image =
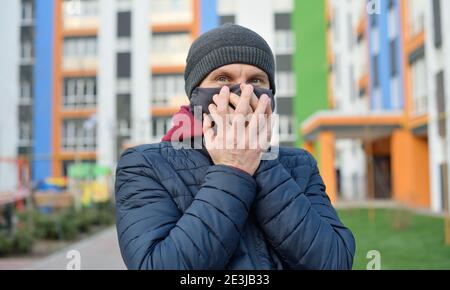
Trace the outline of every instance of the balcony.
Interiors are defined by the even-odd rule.
[[[188,99],[185,95],[185,93],[177,95],[171,96],[170,97],[162,95],[158,95],[154,96],[151,100],[153,108],[154,107],[176,107],[178,108],[183,105],[187,105],[188,103]]]
[[[33,8],[33,3],[31,2],[22,2],[21,11],[20,25],[23,27],[27,27],[35,25],[34,24],[33,13],[34,15]]]
[[[95,34],[98,29],[99,25],[98,1],[83,1],[65,1],[62,6],[63,12],[63,28],[64,34],[80,34],[84,35],[88,32],[95,32]]]
[[[193,13],[193,5],[195,0],[174,0],[170,1],[162,0],[152,0],[151,3],[151,12],[149,16],[152,25],[163,25],[173,23],[190,23],[194,20]]]
[[[33,49],[33,44],[31,40],[25,40],[21,42],[20,59],[20,65],[24,65],[24,66],[28,65],[32,65],[34,64]]]
[[[150,63],[151,67],[166,66],[184,66],[189,48],[192,41],[190,34],[185,32],[157,33],[154,32],[151,40]]]
[[[275,44],[274,53],[277,54],[292,54],[295,50],[295,36],[292,31],[288,30],[279,30],[275,32]]]
[[[66,110],[84,110],[86,109],[91,110],[96,108],[97,102],[97,87],[96,78],[68,78],[64,80],[64,86],[63,109]]]
[[[425,31],[425,16],[422,14],[410,20],[409,27],[409,37],[412,38],[413,38],[419,35]]]
[[[29,27],[34,26],[34,19],[30,18],[22,18],[20,22],[20,25],[23,27]]]
[[[428,100],[426,96],[427,95],[420,96],[416,96],[413,92],[413,108],[412,112],[413,116],[418,117],[416,116],[426,115],[428,111]]]
[[[64,110],[71,110],[90,109],[95,109],[97,104],[97,99],[95,95],[67,95],[69,96],[64,96],[64,101],[63,106]]]
[[[72,57],[74,58],[64,58],[63,63],[63,71],[65,76],[95,76],[97,71],[98,61],[97,57],[88,57],[78,58]]]
[[[68,37],[64,39],[64,50],[62,68],[63,66],[63,72],[81,72],[79,73],[96,71],[98,62],[97,41],[96,37]]]
[[[63,122],[62,150],[68,153],[73,153],[78,154],[82,153],[89,154],[95,153],[96,147],[96,129],[95,118],[91,118],[77,119],[70,119]]]
[[[150,55],[150,64],[152,68],[157,67],[180,67],[180,66],[184,67],[186,60],[187,54],[187,50],[182,52],[177,52],[168,50],[167,52],[156,52]]]

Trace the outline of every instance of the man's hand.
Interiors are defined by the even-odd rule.
[[[267,149],[269,145],[271,136],[271,117],[272,113],[271,106],[271,99],[266,95],[262,95],[259,100],[253,93],[253,86],[249,85],[243,85],[242,89],[242,93],[240,97],[231,95],[228,87],[223,87],[219,95],[216,95],[213,99],[215,103],[208,106],[211,113],[212,120],[206,115],[204,115],[203,131],[204,131],[206,147],[214,163],[232,166],[245,171],[252,176],[259,166],[263,150]],[[212,121],[214,121],[217,128],[217,133],[214,132]],[[236,108],[234,110],[230,105],[230,103]]]

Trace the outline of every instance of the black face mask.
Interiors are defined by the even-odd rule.
[[[194,107],[200,106],[202,109],[202,113],[210,114],[208,106],[213,103],[213,96],[220,93],[221,87],[217,88],[202,88],[198,87],[193,90],[191,95],[190,102],[190,108],[191,112],[194,112]],[[272,112],[275,108],[275,101],[274,96],[272,90],[268,89],[258,88],[260,87],[254,87],[254,94],[259,98],[264,94],[268,95],[271,100]],[[229,86],[230,92],[240,96],[241,94],[240,83],[235,85]]]

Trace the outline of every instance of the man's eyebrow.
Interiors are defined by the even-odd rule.
[[[211,74],[211,77],[215,77],[219,75],[224,75],[229,76],[233,75],[225,70],[220,69],[215,71],[214,70]]]
[[[259,72],[254,73],[250,74],[248,78],[261,78],[265,80],[268,80],[268,76],[266,74]]]

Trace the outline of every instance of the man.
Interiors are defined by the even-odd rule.
[[[129,149],[123,154],[117,168],[116,181],[117,225],[120,248],[127,267],[131,269],[348,269],[352,267],[355,245],[353,235],[340,221],[329,200],[315,160],[309,153],[301,149],[279,147],[277,158],[270,160],[261,160],[271,136],[271,117],[275,104],[274,57],[267,43],[255,32],[237,25],[225,25],[201,35],[193,44],[189,51],[185,73],[185,87],[191,106],[182,108],[174,117],[175,127],[170,130],[161,143],[141,146]],[[204,145],[197,149],[180,148],[178,142],[204,140]],[[239,129],[241,116],[250,116]],[[178,124],[180,120],[193,122],[187,126]],[[193,114],[199,107],[203,115]],[[251,138],[266,134],[265,138]]]

